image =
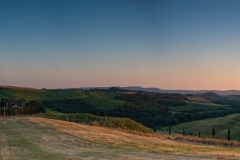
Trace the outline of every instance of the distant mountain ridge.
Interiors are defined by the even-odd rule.
[[[68,90],[81,89],[85,90],[96,89],[108,89],[113,87],[117,87],[121,89],[129,90],[134,91],[143,91],[147,92],[164,93],[171,93],[188,94],[201,94],[209,92],[212,92],[219,95],[240,95],[240,90],[163,90],[155,87],[143,88],[145,87],[135,86],[120,87],[118,86],[112,86],[110,87],[87,87],[69,88],[59,88],[56,90]],[[0,85],[0,88],[10,88],[24,90],[40,90],[40,89],[28,87],[10,86],[4,85]],[[54,88],[53,90],[55,90]]]
[[[164,90],[157,88],[145,88],[138,86],[131,86],[127,87],[119,87],[127,90],[140,91],[152,92],[161,93],[171,93],[188,94],[201,94],[209,92],[212,92],[219,95],[240,95],[240,90]]]
[[[113,86],[113,87],[117,87],[121,89],[129,90],[134,91],[143,91],[147,92],[162,93],[171,93],[186,94],[201,94],[205,93],[210,92],[220,95],[240,95],[240,90],[163,90],[155,87],[143,88],[145,87],[135,86],[129,86],[125,87]],[[113,88],[111,87],[82,87],[78,89],[90,90],[88,89],[106,89]],[[76,89],[78,88],[70,88],[72,89]]]

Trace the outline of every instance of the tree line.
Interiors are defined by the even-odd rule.
[[[0,115],[4,116],[19,115],[33,114],[40,113],[44,113],[45,111],[45,109],[41,102],[35,101],[37,100],[31,100],[33,101],[29,101],[26,106],[22,107],[4,107],[6,108],[0,107]]]
[[[220,117],[236,113],[240,113],[240,109],[235,107],[230,108],[225,110],[220,110],[204,112],[205,111],[199,112],[198,110],[189,112],[173,112],[169,111],[169,107],[176,106],[185,106],[186,104],[187,97],[183,95],[179,94],[171,94],[155,93],[139,92],[131,94],[113,88],[112,90],[117,91],[115,99],[125,101],[125,105],[117,106],[112,109],[105,110],[88,103],[82,99],[68,99],[64,100],[44,101],[43,105],[57,111],[65,113],[90,113],[95,115],[104,116],[123,117],[130,118],[148,127],[152,127],[161,128],[161,127],[199,120],[207,118],[213,118]],[[112,92],[109,89],[108,92]]]
[[[231,139],[231,131],[229,126],[226,134],[226,139],[230,141]],[[211,138],[216,138],[216,131],[214,127],[213,127],[211,131]],[[200,138],[204,138],[204,135],[202,135],[200,129],[198,132],[198,137]],[[172,133],[172,128],[173,127],[169,126],[168,133],[170,136]],[[185,129],[182,129],[182,134],[183,136],[187,136],[187,131],[186,133]],[[155,127],[153,128],[154,132],[156,132],[156,128]]]

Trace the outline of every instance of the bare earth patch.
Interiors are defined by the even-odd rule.
[[[1,146],[0,151],[2,160],[13,160],[15,159],[13,155],[11,154],[7,140],[7,138],[5,134],[1,133],[0,134],[0,145],[1,143],[0,148]]]

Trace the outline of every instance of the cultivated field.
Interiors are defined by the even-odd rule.
[[[240,157],[239,148],[234,148],[228,147],[204,145],[176,140],[172,137],[156,134],[145,134],[125,132],[120,130],[116,130],[102,127],[92,126],[57,120],[47,119],[35,117],[9,117],[11,118],[0,119],[0,159],[4,160],[9,159],[18,160],[33,159],[37,160],[48,159],[48,160],[55,159],[112,159],[145,159],[196,159],[239,159]]]

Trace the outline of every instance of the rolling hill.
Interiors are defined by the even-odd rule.
[[[44,106],[53,110],[65,113],[89,113],[101,116],[124,117],[130,118],[144,125],[152,128],[166,126],[208,118],[218,117],[240,112],[238,105],[240,102],[240,96],[221,96],[211,92],[203,94],[191,95],[170,94],[126,91],[120,88],[100,89],[85,90],[75,89],[59,89],[55,90],[39,89],[28,89],[16,87],[1,88],[0,90],[0,99],[5,98],[23,98],[27,101],[34,100],[40,101]]]
[[[20,88],[22,89],[16,88],[0,88],[0,99],[5,98],[16,98],[20,99],[23,98],[28,101],[32,100],[45,101],[50,101],[67,100],[80,99],[98,108],[102,108],[111,109],[115,108],[116,106],[120,106],[124,104],[125,102],[121,100],[114,99],[115,95],[117,94],[98,91],[92,91],[92,92],[80,90],[31,90]]]
[[[156,88],[153,87],[147,88],[142,87],[138,86],[131,86],[127,87],[120,87],[127,90],[138,91],[154,92],[159,93],[171,93],[188,94],[202,94],[207,92],[211,92],[221,95],[240,95],[240,91],[238,90],[168,90]]]
[[[46,100],[56,100],[73,99],[88,97],[87,96],[84,92],[79,90],[75,91],[61,90],[33,90],[14,88],[0,88],[0,99],[5,98],[23,98],[28,101],[33,100],[37,100],[41,101]]]
[[[45,159],[52,160],[63,160],[108,159],[114,159],[119,160],[123,159],[132,160],[169,159],[189,160],[212,159],[240,159],[239,148],[232,148],[214,145],[207,145],[199,144],[176,140],[172,137],[155,134],[142,134],[127,132],[119,130],[95,126],[91,126],[69,122],[35,117],[13,117],[9,118],[1,119],[0,124],[1,125],[0,132],[0,159],[6,159],[25,160],[25,158],[39,160]]]
[[[172,126],[172,132],[174,133],[181,134],[183,129],[185,130],[187,134],[191,135],[195,135],[198,136],[198,133],[200,130],[202,138],[203,137],[211,137],[212,128],[214,127],[216,131],[216,137],[226,139],[227,135],[228,127],[230,127],[231,131],[231,139],[240,140],[240,114],[232,114],[227,116],[216,118],[212,118],[196,121],[185,123],[180,124]],[[168,131],[168,127],[166,127],[161,130],[164,131],[165,129],[166,133]]]

